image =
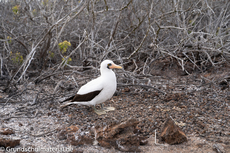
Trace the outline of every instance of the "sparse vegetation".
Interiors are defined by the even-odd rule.
[[[16,5],[12,7],[12,10],[15,15],[19,13],[19,5]]]
[[[230,82],[229,72],[230,50],[230,1],[224,0],[144,0],[44,0],[0,0],[0,93],[5,94],[0,96],[6,102],[0,102],[4,106],[9,104],[8,114],[1,115],[8,118],[11,113],[11,104],[15,104],[15,111],[31,112],[29,118],[43,113],[45,108],[52,117],[53,112],[58,119],[62,113],[66,113],[70,110],[58,111],[59,97],[64,97],[68,94],[76,92],[77,88],[98,75],[99,64],[105,59],[111,59],[125,69],[117,73],[118,83],[118,93],[113,103],[119,110],[115,116],[116,120],[123,118],[127,119],[131,116],[140,117],[142,121],[146,120],[139,129],[146,131],[145,135],[152,135],[153,127],[159,130],[164,118],[170,114],[186,123],[185,132],[195,133],[209,139],[215,139],[217,134],[222,138],[226,138],[229,146],[229,132],[225,132],[228,126],[229,115],[224,112],[229,112]],[[92,114],[79,109],[75,121],[79,121],[78,116],[82,118],[81,124],[86,124],[94,120],[102,124],[101,117],[92,118]],[[72,124],[76,111],[74,107],[68,123]],[[149,112],[155,117],[153,121],[147,120]],[[113,121],[105,117],[102,123]],[[148,125],[152,129],[147,129],[144,125]],[[41,106],[38,111],[37,104]],[[202,124],[205,120],[207,125]],[[1,108],[3,113],[5,108]]]
[[[19,65],[21,65],[23,61],[23,56],[19,53],[21,52],[12,53],[12,50],[10,53],[11,60],[14,64],[18,66]]]
[[[58,45],[60,49],[62,52],[62,54],[66,53],[66,52],[69,46],[70,48],[71,44],[71,43],[65,40],[65,41],[59,43]]]
[[[168,2],[164,1],[134,1],[130,0],[124,1],[110,1],[106,0],[98,1],[93,0],[81,1],[62,1],[45,0],[41,1],[1,1],[1,32],[0,30],[2,55],[5,63],[10,60],[9,55],[10,51],[17,51],[27,56],[27,60],[23,61],[22,65],[17,72],[21,74],[25,75],[29,69],[36,70],[40,72],[45,70],[48,65],[52,67],[63,61],[63,56],[58,53],[58,49],[66,56],[71,53],[73,55],[71,60],[79,62],[72,62],[72,66],[79,65],[83,65],[82,61],[93,57],[93,62],[100,61],[106,58],[118,59],[122,63],[128,63],[137,66],[134,73],[150,74],[151,65],[160,58],[171,57],[181,68],[186,74],[191,74],[194,70],[204,72],[210,65],[216,66],[229,61],[230,55],[229,49],[230,45],[229,38],[229,12],[229,2],[225,1],[195,1],[189,0],[185,2],[181,0]],[[56,61],[47,59],[55,56]],[[70,40],[61,42],[58,40]],[[10,11],[6,8],[13,8]],[[16,19],[14,15],[18,15]]]

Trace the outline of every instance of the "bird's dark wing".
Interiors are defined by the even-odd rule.
[[[62,102],[68,101],[75,102],[73,101],[80,102],[85,102],[90,101],[98,95],[99,95],[99,93],[103,90],[96,90],[98,91],[89,92],[91,93],[83,94],[84,95],[77,94],[69,98],[68,98]]]

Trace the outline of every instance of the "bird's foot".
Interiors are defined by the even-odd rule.
[[[107,112],[103,109],[94,109],[95,113],[99,115],[107,114],[105,113]]]
[[[103,107],[103,110],[107,112],[108,111],[114,111],[116,109],[113,107]]]
[[[109,111],[113,111],[116,109],[113,107],[101,107],[103,108],[99,109],[94,108],[95,113],[98,113],[96,114],[100,115],[107,114],[105,113]]]

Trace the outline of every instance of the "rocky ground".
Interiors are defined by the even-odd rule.
[[[20,144],[14,148],[26,147],[43,148],[41,152],[45,152],[44,148],[57,148],[74,149],[68,152],[115,152],[128,151],[133,152],[137,151],[153,153],[161,151],[170,153],[175,152],[230,152],[230,71],[226,68],[216,68],[202,73],[195,72],[190,75],[182,75],[172,70],[168,69],[156,75],[140,75],[138,80],[134,80],[133,84],[125,80],[131,79],[125,77],[124,72],[117,71],[119,85],[117,91],[110,101],[105,102],[104,106],[112,106],[117,109],[100,116],[94,113],[92,107],[87,106],[75,105],[60,109],[60,101],[73,94],[77,91],[82,84],[91,79],[90,75],[86,76],[76,73],[65,73],[50,77],[35,85],[31,79],[28,86],[19,86],[19,92],[6,102],[5,97],[9,97],[9,93],[1,93],[0,113],[1,117],[1,130],[8,129],[14,131],[8,135],[1,134],[0,138],[13,139],[20,140]],[[172,118],[175,122],[187,136],[188,141],[181,144],[171,145],[160,141],[161,129],[164,123],[168,118]],[[79,85],[75,85],[75,80]],[[0,152],[4,152],[2,148]],[[105,130],[107,134],[103,133]]]

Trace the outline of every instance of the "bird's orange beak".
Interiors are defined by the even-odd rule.
[[[118,65],[114,64],[113,64],[108,68],[115,69],[115,68],[118,69],[122,69],[122,67]]]

